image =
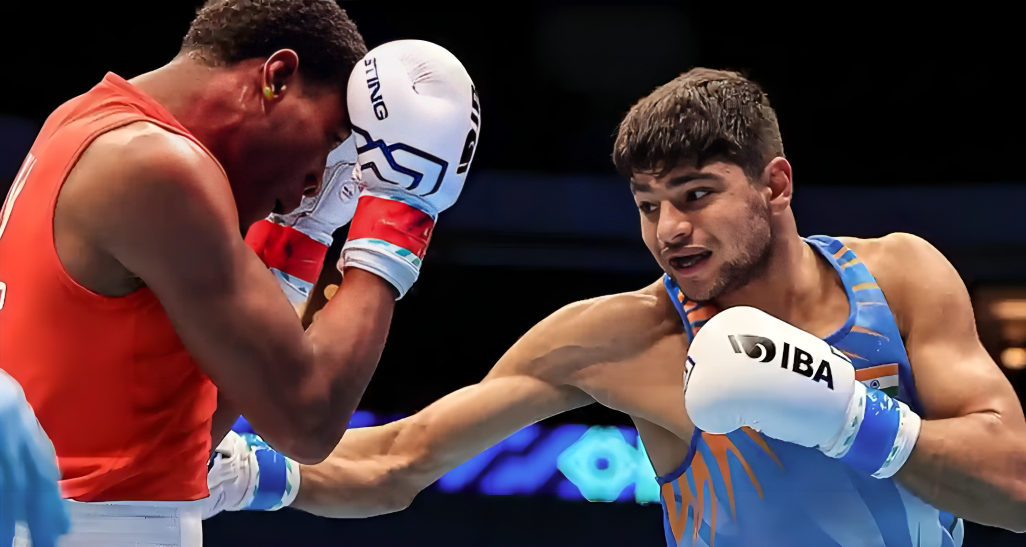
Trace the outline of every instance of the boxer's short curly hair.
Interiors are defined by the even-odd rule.
[[[353,68],[367,52],[365,43],[355,24],[333,0],[209,0],[200,8],[183,41],[182,51],[208,64],[217,66],[230,65],[247,59],[266,57],[281,49],[293,49],[300,58],[300,73],[304,79],[320,84],[339,86],[344,91]]]
[[[661,176],[680,165],[691,164],[700,166],[715,158],[739,165],[750,180],[757,180],[766,164],[774,157],[784,155],[776,114],[763,90],[755,83],[735,72],[694,68],[655,90],[632,107],[619,126],[612,156],[618,172],[630,180],[635,173],[653,173]]]

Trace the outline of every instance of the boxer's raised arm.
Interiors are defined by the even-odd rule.
[[[890,259],[900,275],[888,275],[884,287],[904,333],[908,332],[906,346],[915,379],[915,386],[924,409],[921,431],[910,457],[895,478],[931,505],[972,521],[1018,531],[1026,531],[1026,423],[1020,403],[1012,387],[979,341],[971,301],[963,283],[952,265],[930,244],[915,236],[896,234],[885,238]]]
[[[394,303],[393,288],[378,276],[362,271],[351,271],[318,322],[306,333],[273,276],[241,239],[231,191],[217,165],[191,142],[153,127],[124,142],[101,138],[85,154],[76,168],[73,197],[61,211],[105,253],[143,280],[161,302],[185,346],[227,398],[256,425],[277,448],[301,461],[319,461],[335,446],[374,369],[384,343]]]

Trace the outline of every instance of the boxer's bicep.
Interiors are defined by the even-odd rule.
[[[1014,390],[979,341],[969,295],[957,272],[937,250],[919,238],[905,235],[890,259],[895,266],[887,269],[901,274],[878,277],[904,336],[923,418],[915,445],[907,461],[895,476],[900,483],[934,507],[979,523],[1017,530],[1026,529],[1022,516],[1026,494],[1026,479],[1023,475],[1026,431],[1026,422]]]
[[[908,269],[901,293],[897,297],[907,327],[906,346],[915,381],[916,390],[923,405],[926,419],[944,419],[979,413],[995,413],[1015,423],[1024,425],[1021,407],[1012,387],[979,340],[971,301],[966,287],[955,269],[942,254],[922,239],[905,236],[903,256],[913,267]]]
[[[530,330],[505,354],[481,382],[449,394],[403,422],[389,448],[389,455],[397,457],[403,462],[398,484],[416,491],[432,483],[444,473],[527,426],[554,415],[593,403],[592,397],[572,384],[572,373],[585,365],[583,353],[589,353],[581,337],[580,312],[572,305],[557,312]],[[595,352],[589,352],[596,361]]]

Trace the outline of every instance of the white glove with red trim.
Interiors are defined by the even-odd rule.
[[[428,42],[413,40],[402,40],[385,44],[370,51],[356,67],[349,80],[347,99],[364,187],[339,264],[339,269],[358,268],[375,273],[391,283],[401,299],[415,282],[438,214],[452,205],[462,189],[474,152],[480,127],[480,106],[471,79],[458,59],[442,47]]]
[[[356,211],[360,189],[359,172],[354,170],[357,159],[355,138],[351,137],[329,154],[321,189],[317,195],[303,198],[299,207],[291,213],[280,215],[274,214],[254,224],[246,234],[246,241],[276,276],[293,306],[306,302],[323,266],[324,259],[333,239],[333,232],[351,221]]]

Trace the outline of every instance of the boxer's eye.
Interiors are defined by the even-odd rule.
[[[687,192],[686,197],[687,201],[694,201],[703,198],[711,192],[707,189],[694,189]]]
[[[638,204],[638,208],[642,211],[642,213],[648,214],[654,212],[657,208],[656,204],[648,202],[642,202]]]

